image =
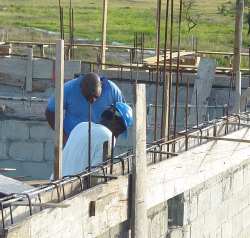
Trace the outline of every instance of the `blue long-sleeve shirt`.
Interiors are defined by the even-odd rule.
[[[64,84],[64,108],[65,112],[64,121],[64,131],[68,136],[72,130],[75,126],[81,122],[85,122],[88,121],[88,108],[89,108],[87,99],[82,95],[81,86],[83,79],[84,81],[84,76],[82,75]],[[124,98],[119,88],[114,83],[103,77],[101,78],[102,84],[102,93],[100,97],[92,104],[92,122],[96,123],[100,123],[101,117],[102,112],[106,109],[111,105],[117,102],[123,102]],[[47,109],[51,112],[55,112],[55,98],[53,95],[49,100]]]

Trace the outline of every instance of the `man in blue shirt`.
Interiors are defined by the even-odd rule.
[[[65,112],[64,121],[64,143],[65,143],[70,133],[77,124],[88,121],[89,113],[89,103],[93,104],[92,105],[92,121],[95,123],[100,123],[101,117],[102,112],[117,102],[124,102],[124,98],[120,90],[114,83],[103,77],[101,79],[98,74],[93,73],[89,73],[84,76],[82,75],[64,84],[64,108]],[[52,129],[54,129],[55,113],[55,98],[53,95],[49,100],[45,115],[46,115],[47,120]]]

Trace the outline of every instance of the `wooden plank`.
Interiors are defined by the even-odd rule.
[[[155,64],[157,60],[157,57],[155,56],[153,57],[151,57],[144,59],[144,63],[149,64]],[[196,53],[194,52],[189,52],[183,51],[181,52],[180,53],[180,57],[182,57],[190,55],[194,55]],[[173,60],[174,59],[178,57],[178,52],[174,52],[172,55]],[[166,57],[167,60],[171,59],[170,58],[170,52],[167,52]],[[164,60],[164,55],[160,55],[160,59],[159,57],[160,62]]]
[[[64,86],[64,40],[58,40],[56,47],[56,72],[55,93],[55,97],[56,101],[55,106],[56,109],[55,114],[55,154],[54,173],[54,179],[61,179],[62,177],[62,161],[63,139],[63,104],[64,90],[63,92]]]
[[[27,62],[26,75],[25,86],[26,92],[32,92],[32,85],[33,69],[33,48],[27,48]]]
[[[135,158],[133,159],[132,172],[132,186],[133,190],[132,197],[132,228],[131,230],[132,238],[147,238],[148,232],[146,200],[146,179],[147,171],[146,148],[146,94],[145,85],[141,84],[137,84],[135,90],[135,127],[134,142]]]

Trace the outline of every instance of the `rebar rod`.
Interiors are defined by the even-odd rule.
[[[169,113],[168,120],[168,140],[170,139],[170,135],[171,119],[171,113],[170,109],[171,105],[171,100],[172,82],[172,63],[173,45],[173,25],[174,7],[174,0],[171,0],[171,15],[170,32],[170,54],[169,71],[169,90],[168,96],[169,96],[168,102],[169,101],[168,109]]]
[[[91,141],[92,137],[91,139],[92,130],[91,132],[92,127],[91,129],[92,112],[92,107],[90,101],[89,103],[89,108],[88,123],[88,171],[90,174],[91,170],[91,143],[92,145]],[[91,183],[90,179],[91,179],[89,175],[88,182],[88,187],[90,187]]]
[[[175,104],[174,121],[174,138],[176,137],[177,123],[178,104],[179,88],[179,83],[180,65],[180,53],[181,35],[181,31],[182,13],[182,0],[180,0],[179,17],[178,35],[178,44],[177,49],[178,53],[177,58],[177,69],[176,76],[175,99]]]
[[[187,77],[186,86],[186,92],[185,107],[185,130],[187,134],[188,128],[188,121],[189,105],[189,80]]]
[[[166,134],[165,132],[166,128],[166,124],[164,121],[168,119],[166,119],[167,115],[169,115],[167,111],[169,109],[166,107],[169,103],[166,96],[167,96],[168,85],[167,81],[166,66],[167,61],[166,59],[167,53],[167,49],[168,31],[168,24],[169,6],[169,0],[167,0],[166,7],[165,23],[165,27],[164,46],[164,56],[163,75],[163,83],[164,81],[163,89],[162,102],[162,106],[161,125],[161,138],[165,138]]]
[[[159,66],[160,48],[160,30],[161,22],[160,24],[161,18],[161,0],[159,0],[158,4],[157,24],[158,22],[157,27],[157,57],[156,74],[156,80],[155,97],[155,107],[154,124],[154,140],[158,139],[157,138],[157,121],[158,107],[157,109],[158,100],[159,82]]]

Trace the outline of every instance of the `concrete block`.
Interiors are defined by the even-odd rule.
[[[30,128],[30,138],[34,140],[53,140],[54,138],[54,131],[51,129],[46,125],[32,125]]]
[[[199,216],[205,212],[210,210],[211,204],[210,190],[208,189],[207,189],[203,191],[198,194],[198,216]]]
[[[244,186],[250,184],[250,166],[248,165],[246,166],[244,166],[243,171],[243,178]]]
[[[6,160],[0,160],[0,167],[16,168],[16,171],[6,173],[7,176],[16,177],[21,176],[25,176],[25,179],[29,180],[30,179],[48,179],[52,173],[53,167],[53,163],[52,161],[44,162],[26,162],[22,161]]]
[[[183,238],[183,229],[181,228],[173,228],[172,230],[171,228],[167,237],[168,238]]]
[[[53,161],[54,159],[54,142],[52,141],[47,141],[45,144],[45,156],[44,154],[45,158],[44,159],[49,161]]]
[[[232,222],[232,236],[238,237],[238,235],[242,232],[243,228],[242,213],[240,213],[238,214],[234,216],[233,215]]]
[[[232,220],[230,219],[229,218],[226,222],[222,223],[221,230],[222,238],[232,238]]]
[[[34,142],[12,142],[10,145],[9,150],[9,154],[11,158],[15,160],[30,161],[42,161],[43,159],[43,145],[42,143]]]
[[[25,140],[29,138],[29,130],[26,122],[24,121],[8,120],[4,120],[6,121],[0,121],[0,138],[2,139],[21,140]]]
[[[224,201],[228,199],[232,196],[232,185],[233,181],[232,183],[233,178],[232,175],[229,176],[223,179],[222,184],[222,200]]]
[[[236,194],[241,190],[243,189],[244,183],[243,169],[238,169],[240,170],[235,171],[233,175],[233,193]]]
[[[213,210],[220,206],[222,202],[222,183],[218,183],[220,184],[217,184],[211,188],[210,194],[211,198],[211,210]]]
[[[0,141],[0,159],[7,159],[7,152],[8,142],[6,141]]]

